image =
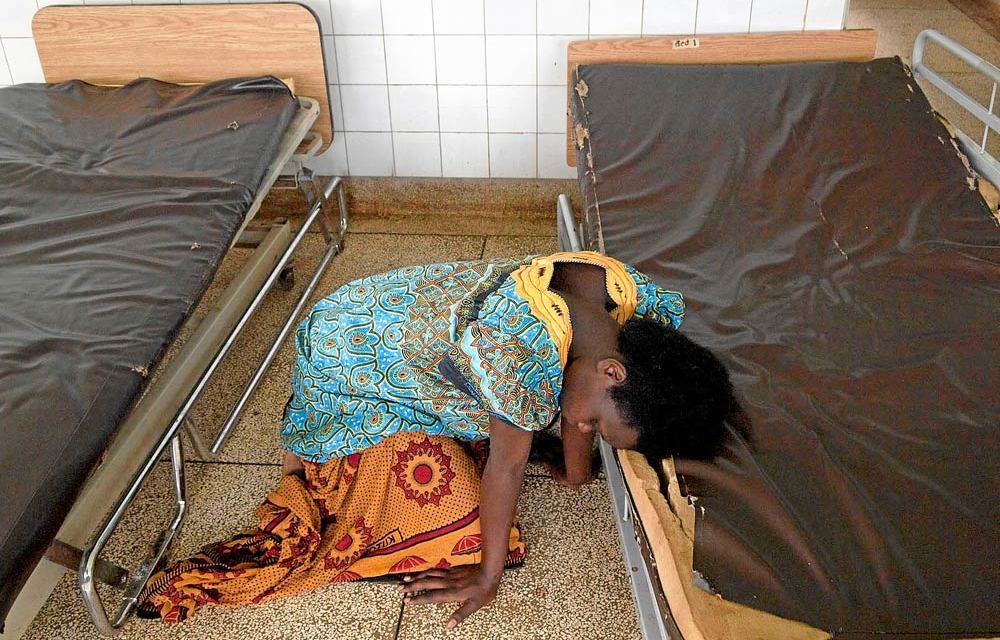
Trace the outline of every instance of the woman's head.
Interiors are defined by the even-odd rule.
[[[597,431],[611,446],[634,449],[654,459],[672,455],[695,458],[711,457],[718,450],[724,434],[724,420],[732,406],[732,390],[726,369],[710,351],[698,345],[676,330],[647,319],[632,319],[619,330],[618,353],[604,358],[580,359],[567,368],[561,400],[564,421],[581,429]]]

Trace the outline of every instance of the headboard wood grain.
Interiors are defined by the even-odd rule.
[[[597,64],[754,64],[800,62],[845,61],[864,62],[874,58],[877,33],[870,29],[854,30],[790,32],[693,36],[667,36],[651,38],[628,38],[574,41],[569,43],[567,51],[567,98],[571,96],[577,66]],[[567,107],[567,164],[575,167],[576,159],[573,134]]]
[[[322,151],[331,143],[333,130],[319,21],[310,10],[299,4],[256,4],[239,4],[100,6],[49,6],[38,11],[33,18],[33,33],[46,83],[78,79],[97,84],[121,85],[142,76],[177,83],[199,83],[228,78],[267,75],[293,80],[297,94],[317,99],[321,113],[311,129],[323,139]]]

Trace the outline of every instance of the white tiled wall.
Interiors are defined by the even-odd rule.
[[[841,29],[849,0],[302,0],[320,19],[336,133],[333,145],[314,165],[323,174],[471,177],[572,177],[576,173],[565,164],[564,131],[566,43],[573,40],[614,36],[822,29]],[[29,28],[33,12],[48,4],[83,4],[85,0],[0,0],[0,85],[43,79]],[[172,0],[86,0],[88,4],[168,3]]]

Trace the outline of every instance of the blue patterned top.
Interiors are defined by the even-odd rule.
[[[286,407],[281,430],[282,447],[308,461],[319,462],[360,451],[393,434],[409,430],[472,440],[487,438],[490,414],[525,430],[541,430],[557,419],[564,361],[559,334],[540,312],[539,301],[524,295],[523,279],[543,271],[530,268],[562,259],[604,265],[612,259],[585,252],[508,260],[472,261],[406,267],[349,282],[318,302],[296,330],[296,362],[292,376],[292,395]],[[609,269],[609,295],[628,311],[678,325],[684,312],[681,295],[660,289],[644,275],[614,260],[627,273],[625,286],[613,287]],[[613,288],[628,290],[616,295]],[[631,308],[625,298],[636,301]]]

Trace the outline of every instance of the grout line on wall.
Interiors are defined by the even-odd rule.
[[[644,36],[644,27],[645,29],[644,21],[645,13],[644,9],[645,5],[645,0],[642,0],[641,5],[640,12],[640,38]]]
[[[485,83],[484,87],[486,111],[486,129],[487,151],[487,167],[486,173],[487,177],[492,177],[492,153],[490,136],[489,117],[489,96],[488,57],[488,51],[486,31],[486,8],[485,6],[486,0],[482,0],[483,14],[483,24],[484,28],[483,32],[484,54],[484,75]]]
[[[342,90],[339,74],[341,66],[336,44],[336,37],[333,31],[336,26],[334,23],[333,0],[328,0],[328,5],[330,9],[331,28],[331,32],[330,36],[334,54],[334,60],[336,67],[336,76],[338,87],[337,94],[340,118],[343,119],[344,109],[343,105]],[[345,165],[345,175],[350,175],[350,162],[347,143],[346,128],[346,123],[342,123],[344,138],[342,143],[344,147]],[[331,148],[333,145],[333,141],[337,134],[336,127],[335,121],[331,135]],[[331,121],[333,119],[331,113]]]
[[[750,8],[747,29],[747,33],[750,33],[752,28],[753,14],[753,0],[750,0]]]
[[[535,84],[534,107],[536,115],[535,122],[535,168],[534,175],[535,179],[540,178],[539,155],[540,157],[539,149],[540,139],[539,132],[540,128],[539,121],[539,115],[538,62],[539,58],[538,49],[538,42],[539,38],[538,31],[538,0],[536,0],[535,5],[536,9],[535,14],[535,47],[534,66]]]
[[[0,38],[0,52],[3,56],[7,71],[10,83],[12,85],[14,84],[13,77],[13,71],[10,64],[6,54],[5,48],[3,45],[3,43],[6,38]]]
[[[440,176],[444,178],[443,159],[444,154],[443,149],[443,138],[441,129],[440,96],[437,69],[436,34],[436,23],[434,15],[434,5],[432,0],[430,4],[431,16],[432,45],[433,49],[434,68],[435,82],[434,81],[437,115],[437,128],[439,147],[439,154]]]
[[[695,0],[695,19],[694,24],[693,31],[692,35],[698,35],[698,16],[699,10],[700,0]]]
[[[387,52],[384,29],[384,23],[383,8],[380,0],[378,0],[379,4],[380,22],[382,30],[381,36],[383,47],[383,60],[386,77],[386,83],[385,87],[387,104],[390,118],[389,128],[391,130],[393,126],[392,117],[392,113],[391,98],[389,93]],[[396,169],[395,144],[394,136],[391,131],[389,135],[390,141],[390,145],[392,153],[392,170],[390,176],[395,176],[397,172]]]
[[[488,237],[483,235],[481,248],[479,258],[480,260],[484,259],[486,244],[487,246]]]

